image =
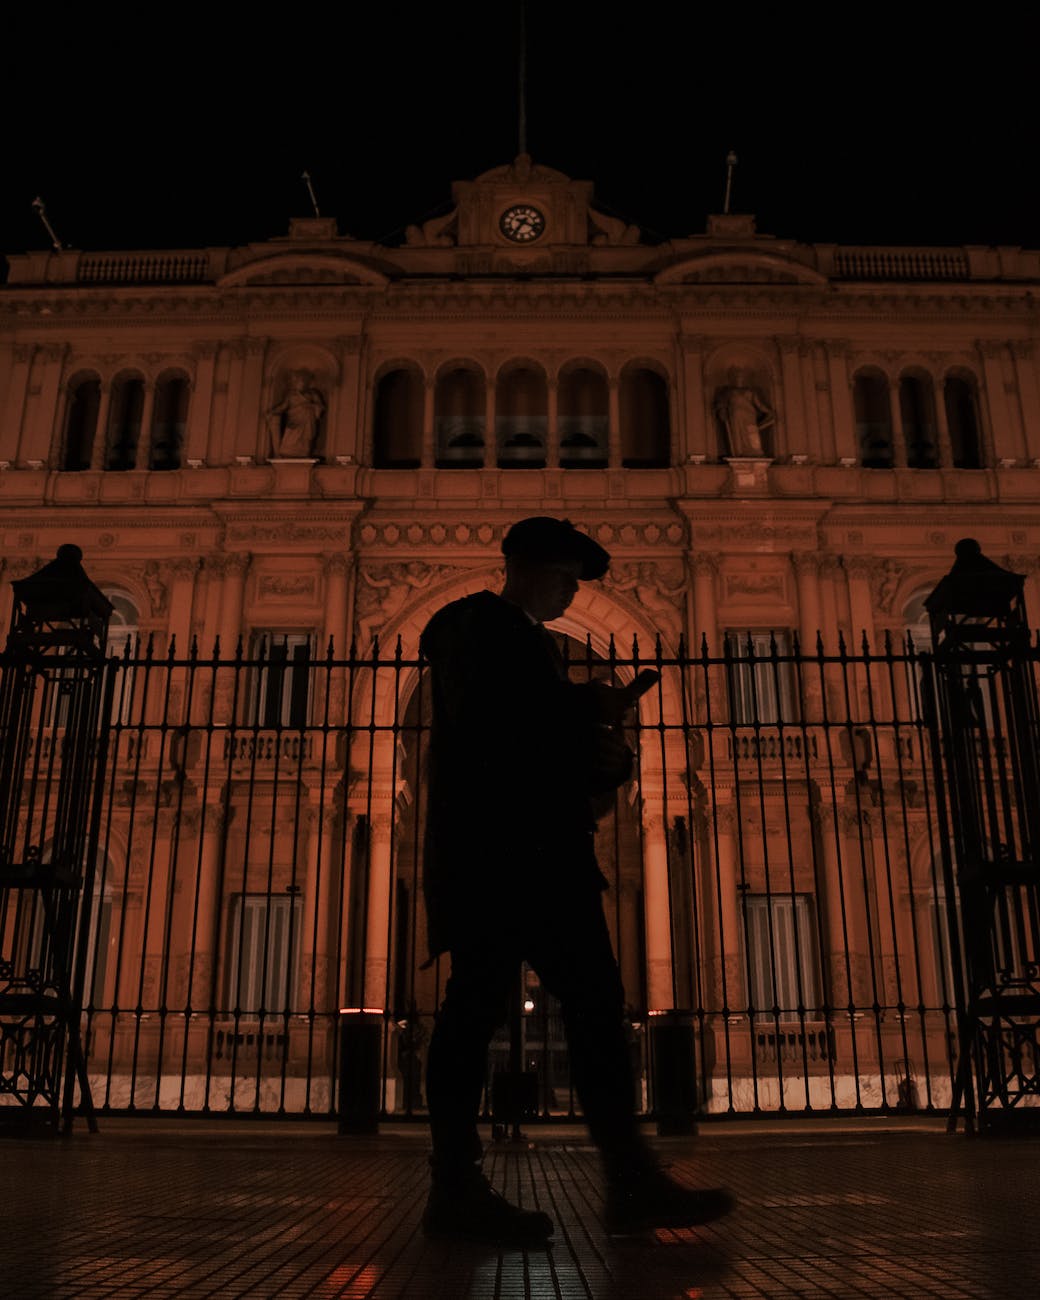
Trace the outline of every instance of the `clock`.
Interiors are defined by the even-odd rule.
[[[501,233],[509,240],[519,243],[529,243],[539,238],[545,230],[545,217],[541,211],[529,204],[515,204],[506,209],[500,217],[499,226]]]

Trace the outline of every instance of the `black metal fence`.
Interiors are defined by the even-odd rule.
[[[302,638],[280,637],[228,658],[158,656],[133,648],[106,663],[114,688],[98,865],[92,898],[83,1026],[95,1104],[100,1112],[334,1115],[337,1095],[338,1029],[343,1012],[370,1007],[383,1015],[381,1108],[388,1119],[424,1114],[424,1052],[447,974],[446,958],[427,967],[420,885],[429,695],[423,666],[400,652],[320,656]],[[933,661],[911,645],[806,652],[781,635],[728,642],[721,653],[640,654],[561,642],[575,679],[592,674],[624,681],[646,666],[662,675],[630,728],[638,767],[596,832],[600,863],[611,884],[605,904],[625,983],[643,1110],[655,1105],[654,1017],[670,1010],[686,1013],[695,1039],[698,1101],[704,1114],[944,1109],[950,1104],[957,1027],[950,926],[957,914],[943,887],[933,760],[940,739],[921,702]],[[527,970],[518,993],[523,1065],[538,1074],[538,1113],[546,1119],[575,1113],[562,1025],[552,1001]],[[11,968],[33,969],[42,935],[37,894],[0,894],[1,955]],[[31,761],[61,765],[65,718],[57,695],[35,728]],[[46,858],[48,832],[30,807],[22,824]],[[505,1031],[492,1047],[488,1074],[506,1061]],[[985,761],[1004,761],[996,745]]]

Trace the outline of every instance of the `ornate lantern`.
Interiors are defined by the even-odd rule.
[[[931,620],[937,704],[936,774],[949,936],[961,979],[957,994],[959,1055],[950,1124],[963,1104],[970,1131],[977,1116],[982,1131],[1034,1120],[1040,1113],[1033,1105],[1040,1097],[1040,766],[1040,718],[1036,682],[1037,651],[1032,645],[1023,602],[1024,577],[1007,571],[985,557],[976,541],[964,538],[956,547],[956,563],[924,602]],[[956,959],[963,940],[962,961]]]
[[[21,1105],[0,1108],[5,1127],[41,1123],[52,1128],[71,1123],[74,1073],[79,1077],[82,1105],[94,1127],[79,1027],[90,925],[112,678],[106,671],[106,636],[112,605],[83,572],[79,547],[65,544],[52,562],[27,578],[12,583],[15,604],[11,628],[0,662],[0,890],[5,898],[0,935],[0,1086]]]

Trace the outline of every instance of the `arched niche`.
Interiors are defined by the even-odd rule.
[[[100,406],[101,386],[100,377],[94,372],[80,372],[69,381],[64,434],[62,444],[60,468],[66,471],[82,471],[90,468]]]
[[[710,415],[721,455],[731,457],[769,458],[776,454],[776,405],[773,367],[765,353],[747,345],[733,344],[719,349],[708,358],[705,368],[705,383],[709,399]]]
[[[159,471],[181,469],[185,442],[191,385],[188,375],[182,370],[174,369],[162,372],[156,381],[149,445],[149,469]]]
[[[423,377],[417,367],[397,365],[382,372],[377,379],[374,396],[372,442],[374,467],[394,469],[416,468],[421,464],[424,399]]]
[[[327,351],[318,347],[298,345],[277,350],[269,360],[263,400],[267,455],[277,458],[321,458],[327,455],[330,413],[339,379],[340,368],[335,358]]]
[[[979,394],[977,377],[967,368],[958,368],[947,373],[944,380],[942,397],[949,434],[952,463],[955,468],[980,469],[983,465]]]
[[[518,360],[502,368],[497,376],[495,411],[497,462],[500,468],[544,468],[547,433],[548,390],[545,371],[531,360]]]
[[[474,363],[459,361],[444,366],[437,375],[434,397],[434,427],[436,464],[438,468],[462,468],[481,467],[484,462],[487,411],[486,382],[483,370]]]
[[[109,413],[106,434],[104,468],[111,471],[133,470],[136,466],[137,450],[140,438],[144,404],[144,377],[136,371],[126,371],[119,374],[112,380]]]
[[[865,367],[856,372],[853,378],[853,401],[857,441],[861,466],[868,468],[886,469],[893,467],[894,457],[891,404],[888,377],[878,369]]]
[[[597,468],[606,466],[608,454],[609,402],[607,379],[602,368],[588,362],[576,361],[565,366],[559,374],[557,396],[560,465],[564,468]]]
[[[619,413],[622,465],[627,468],[665,468],[671,463],[671,415],[670,388],[667,376],[656,366],[639,360],[628,363],[622,370],[619,379]]]
[[[900,412],[906,451],[906,463],[909,468],[926,469],[937,468],[939,463],[934,384],[931,375],[923,370],[914,367],[903,372],[899,380],[899,396]]]

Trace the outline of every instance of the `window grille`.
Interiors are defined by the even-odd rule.
[[[796,1019],[801,1011],[814,1017],[821,1002],[816,951],[812,895],[750,895],[745,899],[747,930],[746,939],[752,1009],[759,1015],[778,1014],[780,1019]]]
[[[792,653],[790,633],[786,630],[773,633],[731,630],[726,633],[727,664],[732,723],[741,725],[789,723],[796,719],[795,703],[796,691],[792,662],[782,660]]]
[[[252,658],[256,660],[247,699],[247,725],[265,728],[302,728],[307,726],[310,718],[310,660],[312,653],[312,636],[307,633],[257,633],[253,640]]]
[[[235,894],[230,898],[226,1003],[230,1011],[250,1016],[290,1012],[296,1007],[300,919],[296,897],[271,897],[267,895]]]

